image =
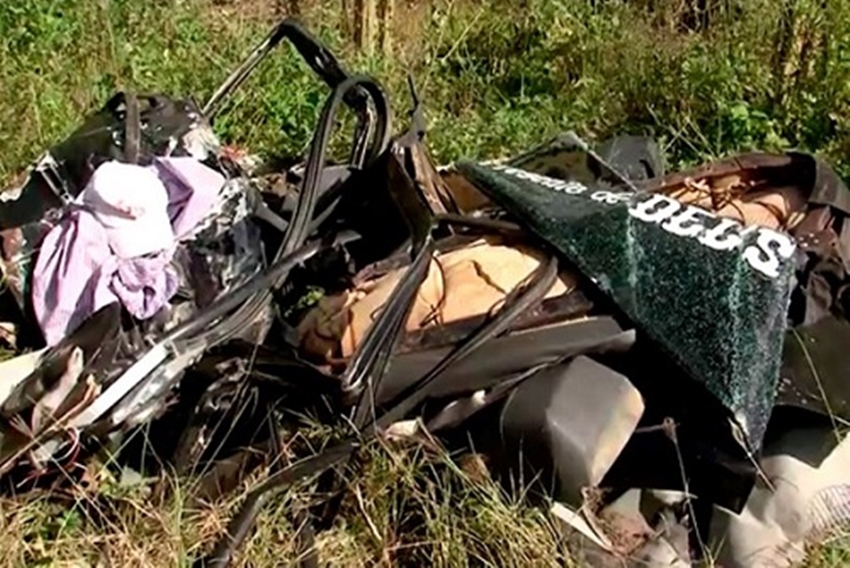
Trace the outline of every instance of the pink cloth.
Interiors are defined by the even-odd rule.
[[[153,256],[122,259],[113,254],[107,243],[106,230],[90,211],[79,208],[72,211],[44,238],[33,274],[32,292],[34,312],[49,346],[54,345],[85,321],[90,315],[106,305],[120,301],[135,318],[146,319],[157,313],[176,292],[178,283],[176,272],[168,266],[172,251],[163,251]]]
[[[48,345],[54,345],[84,322],[90,315],[110,303],[120,302],[134,318],[142,320],[152,317],[168,303],[178,288],[177,272],[170,265],[174,249],[174,235],[179,239],[187,237],[199,222],[214,209],[224,177],[191,158],[158,160],[152,167],[168,190],[168,211],[173,231],[170,246],[147,255],[121,259],[110,247],[107,230],[89,208],[74,205],[61,222],[48,233],[42,242],[32,276],[32,295],[34,312]],[[124,238],[145,239],[142,225],[136,226],[131,223],[126,225]]]
[[[168,212],[174,232],[178,240],[183,240],[191,236],[192,232],[198,224],[218,203],[218,193],[225,181],[221,174],[190,157],[176,157],[172,158],[155,158],[154,166],[160,178],[168,190],[169,198]]]

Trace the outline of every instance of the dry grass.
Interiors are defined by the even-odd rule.
[[[568,563],[553,524],[543,513],[503,494],[490,479],[472,478],[445,455],[415,443],[402,447],[375,444],[361,455],[356,466],[343,475],[344,496],[339,515],[331,528],[319,534],[314,545],[323,565],[348,567],[381,566],[562,566]],[[66,499],[35,495],[2,501],[3,566],[187,566],[221,534],[230,513],[243,495],[238,493],[222,501],[189,509],[189,487],[169,479],[169,491],[158,495],[151,482],[120,488],[116,480],[102,479],[96,490],[75,487],[74,495]],[[296,512],[315,502],[315,492],[307,485],[281,497],[261,515],[255,532],[246,542],[237,559],[235,566],[270,567],[296,562],[300,553]]]

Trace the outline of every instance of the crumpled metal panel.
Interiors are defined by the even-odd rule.
[[[232,178],[222,188],[219,195],[220,205],[215,212],[202,221],[196,229],[194,238],[184,244],[191,257],[191,272],[194,278],[193,286],[198,307],[204,307],[222,294],[233,289],[261,270],[265,264],[260,229],[253,219],[249,203],[250,180],[243,178]]]
[[[730,410],[751,447],[759,447],[775,400],[786,318],[793,278],[795,243],[788,235],[757,227],[746,230],[738,223],[680,203],[663,195],[638,192],[626,184],[601,188],[592,182],[567,181],[540,176],[503,165],[484,166],[471,162],[460,162],[457,169],[577,265],[581,272],[599,286],[649,338],[658,343],[688,375],[699,381]]]

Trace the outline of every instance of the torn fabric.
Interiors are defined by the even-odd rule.
[[[177,235],[189,235],[197,224],[214,209],[223,178],[214,171],[194,183],[189,175],[199,176],[198,167],[187,171],[188,162],[173,161],[163,161],[159,166],[169,173],[167,187],[153,169],[108,161],[92,175],[90,183],[59,223],[48,232],[41,246],[33,273],[32,290],[33,309],[48,345],[54,345],[99,309],[113,302],[120,302],[134,318],[144,320],[155,316],[177,292],[180,277],[172,264]]]

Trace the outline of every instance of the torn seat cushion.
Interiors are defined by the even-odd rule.
[[[786,156],[762,154],[745,154],[651,181],[647,187],[650,191],[663,193],[683,203],[701,208],[740,222],[745,226],[761,226],[777,230],[792,230],[800,224],[805,216],[811,188],[801,181],[797,184],[791,176],[780,176],[780,172],[792,168]]]
[[[498,308],[505,297],[536,270],[542,260],[542,255],[533,248],[525,246],[510,246],[493,237],[479,240],[465,247],[438,255],[432,259],[428,274],[420,288],[407,322],[406,331],[412,332],[431,328],[489,313]],[[298,328],[300,344],[305,353],[327,361],[338,357],[347,358],[352,355],[379,311],[399,282],[405,271],[402,267],[339,294],[323,298],[304,318]],[[574,278],[568,274],[562,274],[545,297],[550,298],[562,295],[575,288]]]

